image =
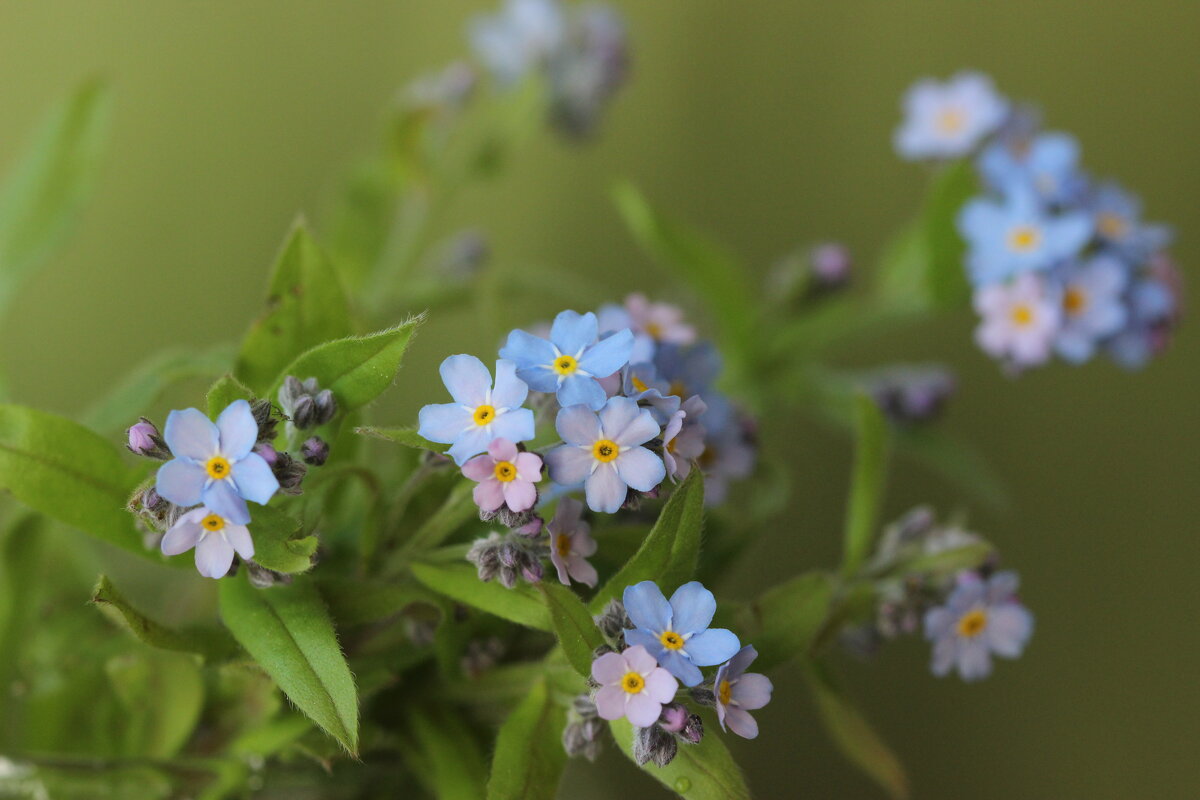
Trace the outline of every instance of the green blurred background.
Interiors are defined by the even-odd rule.
[[[488,232],[499,264],[550,264],[602,280],[612,298],[636,289],[677,297],[629,242],[606,197],[610,178],[631,176],[657,201],[729,243],[756,265],[753,282],[784,249],[820,238],[844,239],[867,265],[887,235],[913,212],[924,188],[922,170],[900,162],[889,148],[901,93],[914,78],[974,67],[991,73],[1005,94],[1041,103],[1049,126],[1078,134],[1089,170],[1118,178],[1145,197],[1149,217],[1171,222],[1180,233],[1177,254],[1187,274],[1198,253],[1200,138],[1200,5],[1174,0],[1119,2],[728,2],[626,3],[635,49],[634,80],[612,107],[597,142],[579,149],[546,135],[522,151],[501,179],[467,195],[454,218]],[[165,345],[236,339],[258,306],[268,264],[297,211],[323,222],[345,169],[374,146],[384,107],[409,77],[465,53],[464,23],[491,5],[473,0],[362,0],[358,2],[57,0],[5,5],[0,14],[0,163],[8,163],[45,107],[90,73],[109,76],[118,92],[110,157],[78,234],[28,285],[0,332],[14,395],[23,403],[74,414],[138,360]],[[972,520],[1023,574],[1025,599],[1038,615],[1038,630],[1025,657],[976,686],[931,677],[923,642],[901,641],[872,664],[845,661],[860,702],[910,767],[917,798],[1190,798],[1200,795],[1200,648],[1197,515],[1197,338],[1186,325],[1174,349],[1140,375],[1103,365],[1050,368],[1013,382],[970,345],[971,315],[966,312],[842,351],[844,365],[941,358],[959,370],[963,385],[946,425],[989,455],[1012,488],[1011,511],[973,510]],[[764,420],[775,446],[805,466],[787,521],[767,531],[729,583],[730,592],[833,561],[847,475],[848,442],[796,419]],[[758,741],[733,745],[759,797],[874,797],[877,792],[828,745],[796,675],[784,671]],[[429,400],[434,366],[449,351],[489,352],[501,332],[449,314],[427,324],[402,374],[392,412],[400,422]],[[596,766],[572,765],[563,797],[614,797],[619,784],[655,797],[655,786],[611,753]],[[900,461],[888,503],[889,514],[926,500],[957,509],[957,492],[922,470]],[[504,325],[526,322],[554,311],[541,301],[507,309]],[[90,614],[83,585],[62,614]]]

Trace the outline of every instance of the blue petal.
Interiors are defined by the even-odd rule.
[[[702,673],[697,666],[690,661],[678,651],[667,650],[664,648],[658,660],[661,666],[666,669],[686,686],[690,687],[698,685],[703,679]]]
[[[440,364],[439,372],[446,387],[456,403],[474,408],[487,403],[489,391],[492,385],[492,378],[483,362],[471,355],[461,354],[448,357]]]
[[[623,481],[612,463],[598,465],[587,479],[584,485],[586,499],[590,510],[601,513],[616,513],[626,501],[628,494],[627,484]]]
[[[458,404],[442,404],[426,405],[419,411],[419,435],[431,441],[446,444],[452,443],[474,424],[471,413]]]
[[[598,324],[596,316],[591,311],[581,315],[572,310],[565,310],[557,315],[553,323],[550,338],[551,342],[563,353],[577,357],[584,349],[596,341],[598,334]]]
[[[712,592],[708,590],[697,580],[681,585],[669,600],[673,612],[674,630],[682,634],[695,634],[707,629],[716,611],[716,601]]]
[[[564,406],[558,413],[556,419],[556,431],[567,444],[590,446],[601,437],[601,428],[599,420],[596,414],[584,405]]]
[[[607,377],[628,364],[632,351],[634,340],[633,334],[628,328],[602,340],[585,351],[580,361],[580,368],[599,378]]]
[[[604,407],[607,396],[602,386],[593,378],[577,374],[573,374],[565,377],[557,389],[557,398],[560,405],[565,408],[571,406],[582,405],[594,410]]]
[[[1048,244],[1048,248],[1056,259],[1068,258],[1078,254],[1092,236],[1094,223],[1090,215],[1082,212],[1066,214],[1047,225],[1047,235],[1051,240]]]
[[[175,409],[169,413],[164,430],[164,438],[173,455],[200,461],[207,460],[217,452],[219,439],[218,428],[201,412],[193,407],[180,411]]]
[[[250,523],[250,514],[245,500],[235,490],[232,484],[227,480],[216,480],[209,483],[202,493],[202,503],[232,524],[244,525]]]
[[[528,385],[516,375],[516,363],[502,359],[496,362],[496,370],[495,387],[492,394],[492,404],[498,408],[517,408],[523,405],[527,398],[529,389]]]
[[[627,448],[621,444],[622,449],[615,463],[618,476],[623,483],[638,491],[648,492],[660,485],[666,476],[665,465],[660,457],[644,447]]]
[[[550,365],[556,356],[553,346],[547,340],[537,337],[522,330],[512,330],[509,335],[506,344],[499,352],[500,358],[514,362],[519,370],[528,368],[537,365]]]
[[[236,484],[238,493],[247,500],[260,504],[266,504],[279,488],[279,483],[266,461],[256,453],[250,453],[232,465],[232,476]]]
[[[469,457],[485,452],[488,445],[495,437],[488,427],[473,426],[473,428],[462,433],[446,453],[454,459],[457,465],[461,467]]]
[[[158,471],[156,481],[156,492],[170,502],[183,507],[193,506],[200,502],[205,484],[208,478],[206,471],[202,466],[193,462],[177,458],[162,465]]]
[[[654,581],[643,581],[634,585],[626,587],[623,593],[623,602],[627,614],[636,628],[647,630],[656,635],[671,628],[672,620],[672,607]]]
[[[737,636],[727,629],[708,629],[694,636],[686,642],[685,648],[691,660],[699,666],[711,666],[723,663],[733,657],[741,648],[741,644]]]
[[[631,647],[640,645],[646,649],[655,659],[660,661],[665,649],[658,635],[647,630],[638,628],[640,629],[629,629],[625,631],[625,637],[626,645]]]
[[[546,454],[545,461],[550,479],[555,483],[563,486],[572,487],[580,485],[585,481],[590,474],[595,461],[590,452],[569,444],[564,444],[553,449]]]
[[[497,438],[503,438],[515,443],[531,440],[535,437],[535,418],[532,409],[519,408],[498,415],[490,426],[492,437]]]
[[[528,367],[518,367],[516,376],[532,390],[545,393],[555,393],[558,389],[558,376],[546,366],[537,365]]]
[[[239,399],[227,406],[217,418],[216,425],[219,432],[219,447],[222,454],[231,461],[240,460],[250,452],[258,439],[258,425],[254,418],[250,405],[245,399]]]
[[[639,418],[641,411],[636,401],[625,397],[613,397],[607,401],[604,407],[598,414],[604,437],[619,442],[621,435],[633,422]]]

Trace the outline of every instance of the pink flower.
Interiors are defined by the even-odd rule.
[[[532,508],[537,498],[537,491],[534,484],[541,480],[542,459],[535,454],[518,451],[516,445],[507,439],[498,438],[491,441],[487,453],[470,459],[462,467],[463,475],[479,483],[473,493],[474,500],[481,510],[493,513],[506,504],[511,511],[520,512]]]
[[[707,406],[697,394],[685,401],[668,422],[663,432],[663,456],[668,476],[674,481],[686,478],[693,463],[698,460],[705,450],[706,429],[697,419],[706,412]]]
[[[976,330],[976,341],[983,350],[993,357],[1007,359],[1016,367],[1030,367],[1046,362],[1052,353],[1053,344],[1060,330],[1062,300],[1039,275],[1027,272],[1019,274],[1011,283],[993,284],[976,289],[973,306],[983,319]]]
[[[694,327],[683,322],[683,312],[678,307],[664,303],[652,303],[640,292],[628,295],[624,304],[634,326],[638,331],[643,332],[658,342],[681,345],[690,345],[696,341],[696,332]]]
[[[598,578],[596,570],[585,558],[596,552],[597,545],[590,535],[590,526],[582,518],[583,503],[576,499],[565,497],[559,502],[554,518],[547,527],[550,535],[550,558],[558,573],[558,578],[563,585],[570,585],[571,578],[592,588],[596,586]]]
[[[678,688],[678,682],[667,670],[663,669],[643,646],[632,646],[621,653],[611,652],[601,656],[592,663],[592,677],[602,686],[596,693],[595,701],[598,714],[602,719],[615,720],[625,716],[633,726],[645,728],[655,724],[662,712],[663,705],[673,699]]]

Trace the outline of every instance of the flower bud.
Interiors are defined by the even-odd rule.
[[[278,460],[279,456],[278,452],[270,443],[259,443],[252,450],[265,460],[268,465],[274,468]]]
[[[307,470],[305,464],[295,459],[286,453],[277,453],[275,462],[272,466],[272,471],[279,483],[281,491],[287,494],[296,495],[301,493],[300,487]]]
[[[337,411],[337,403],[331,390],[327,389],[322,390],[314,377],[301,381],[294,376],[287,376],[279,392],[278,399],[283,411],[290,419],[295,428],[303,430],[325,424],[335,416]]]
[[[689,714],[687,708],[681,704],[677,703],[669,703],[663,706],[659,721],[659,725],[665,730],[671,733],[678,733],[682,731],[687,723]]]
[[[521,570],[521,574],[525,581],[531,583],[537,583],[541,581],[544,575],[544,567],[540,560],[530,560],[524,564]]]
[[[810,254],[810,270],[815,284],[823,288],[839,288],[849,282],[853,268],[852,258],[848,249],[840,243],[823,243],[813,248]]]
[[[665,767],[673,760],[677,752],[677,744],[674,736],[657,725],[651,725],[650,727],[636,729],[633,752],[634,758],[639,765],[644,765],[652,760],[658,767]]]
[[[323,425],[331,421],[337,412],[337,405],[336,400],[331,390],[326,389],[321,391],[314,397],[315,411],[315,419],[317,425]]]
[[[698,715],[693,713],[688,715],[686,723],[682,731],[677,734],[680,739],[690,744],[697,744],[702,740],[704,733],[704,727],[702,718]]]
[[[597,626],[607,639],[614,640],[623,635],[625,629],[633,627],[620,600],[613,598],[606,606],[600,615],[594,618]]]
[[[304,462],[309,465],[316,466],[320,466],[324,464],[328,458],[329,454],[329,445],[322,439],[314,436],[305,441],[301,448],[301,452]]]
[[[539,516],[535,515],[525,524],[514,530],[514,533],[527,538],[535,538],[541,535],[544,525],[544,520]]]
[[[252,586],[261,589],[266,589],[278,584],[289,585],[292,581],[292,576],[270,570],[253,562],[246,562],[247,577]]]
[[[278,421],[273,415],[274,405],[268,400],[256,400],[251,407],[252,414],[258,426],[258,433],[256,441],[260,443],[266,443],[274,440]]]
[[[690,689],[690,695],[693,700],[700,705],[711,708],[716,706],[716,698],[711,685],[700,685]]]
[[[296,428],[303,430],[314,427],[316,423],[316,407],[314,398],[308,395],[302,395],[298,397],[293,405],[291,415],[292,422]]]
[[[145,417],[141,417],[137,423],[127,429],[127,448],[134,454],[158,460],[166,460],[172,457],[171,452],[162,438],[156,426]]]

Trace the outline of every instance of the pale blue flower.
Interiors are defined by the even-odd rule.
[[[502,438],[514,443],[530,440],[536,435],[533,411],[521,407],[528,396],[528,386],[517,376],[516,365],[506,360],[497,360],[495,386],[486,366],[477,357],[461,354],[448,357],[441,365],[440,374],[453,399],[454,403],[426,405],[419,413],[419,434],[430,441],[452,445],[448,453],[460,467],[471,457],[486,451],[493,439]]]
[[[996,283],[1023,272],[1045,270],[1077,255],[1088,242],[1093,232],[1092,218],[1085,211],[1073,210],[1054,215],[1045,212],[1035,195],[1025,187],[1014,187],[1004,200],[977,198],[967,203],[958,214],[958,229],[969,244],[967,263],[972,281],[976,287]]]
[[[552,121],[565,133],[575,136],[586,136],[594,130],[607,103],[622,85],[628,70],[628,44],[624,23],[614,10],[606,6],[593,5],[577,7],[572,15],[565,43],[549,59],[547,64],[550,92],[550,112]]]
[[[634,628],[625,632],[626,643],[631,647],[641,645],[668,671],[689,687],[698,685],[703,677],[698,667],[720,665],[734,656],[741,647],[738,637],[728,630],[708,628],[716,611],[715,596],[700,583],[695,581],[680,586],[668,601],[654,581],[644,581],[624,589],[623,603]]]
[[[563,486],[583,485],[588,506],[595,512],[616,513],[625,502],[629,488],[644,492],[651,491],[665,479],[665,467],[661,458],[641,445],[655,438],[661,430],[648,410],[639,408],[635,401],[622,397],[613,397],[598,414],[582,405],[569,406],[557,413],[556,428],[565,443],[550,451],[545,458],[551,480]]]
[[[1128,312],[1127,324],[1107,344],[1108,352],[1118,364],[1129,369],[1139,369],[1166,347],[1170,340],[1178,312],[1180,290],[1177,269],[1167,256],[1159,255],[1153,261],[1147,274],[1138,278],[1128,290],[1126,299]]]
[[[994,189],[1005,194],[1018,187],[1030,189],[1047,203],[1065,203],[1077,197],[1086,181],[1079,171],[1079,145],[1074,137],[1064,133],[1043,133],[1028,141],[996,141],[983,151],[979,159],[979,168],[985,179]]]
[[[727,728],[743,738],[752,739],[757,737],[759,731],[757,721],[747,712],[762,708],[770,702],[774,684],[765,675],[744,672],[759,655],[753,646],[744,646],[729,662],[719,668],[714,680],[714,690],[718,720],[723,730]]]
[[[960,574],[958,585],[949,596],[945,605],[928,610],[924,618],[925,637],[933,643],[932,672],[940,678],[955,668],[965,681],[974,681],[987,677],[992,671],[992,655],[1008,658],[1019,658],[1033,631],[1033,616],[1016,598],[1019,581],[1015,572],[1006,571],[996,573],[986,580],[971,572]]]
[[[252,450],[257,440],[259,429],[247,401],[240,398],[221,412],[215,424],[196,408],[170,411],[164,430],[164,439],[175,458],[162,466],[157,473],[156,490],[160,496],[177,505],[187,507],[202,503],[232,524],[243,525],[250,521],[246,500],[265,505],[280,486],[268,463]]]
[[[665,425],[680,408],[681,397],[670,393],[670,385],[660,378],[654,365],[649,363],[628,365],[622,372],[622,394],[643,406],[649,408],[657,423],[661,426]]]
[[[502,10],[494,15],[481,16],[472,20],[469,29],[469,38],[476,55],[491,72],[499,84],[508,85],[517,82],[532,69],[545,63],[547,59],[561,48],[566,35],[566,22],[562,8],[558,0],[507,0]]]
[[[963,72],[943,83],[929,79],[921,80],[907,91],[903,104],[905,119],[893,138],[897,153],[909,160],[954,158],[966,155],[985,137],[995,131],[1007,117],[1010,103],[995,92],[991,79],[980,73]]]
[[[569,310],[556,315],[548,341],[521,330],[512,331],[499,355],[516,363],[518,377],[537,392],[556,393],[560,406],[565,407],[583,404],[595,411],[605,406],[607,395],[599,380],[614,374],[628,363],[633,344],[633,334],[626,329],[599,340],[597,316],[590,312],[582,315]]]
[[[1171,244],[1172,234],[1167,226],[1143,224],[1141,220],[1141,203],[1138,197],[1126,191],[1113,181],[1096,186],[1089,199],[1088,206],[1094,218],[1097,240],[1138,262]]]
[[[1129,280],[1127,265],[1110,255],[1100,255],[1083,264],[1070,266],[1060,273],[1062,305],[1061,325],[1054,345],[1060,356],[1073,363],[1081,363],[1090,359],[1101,341],[1114,334],[1124,326],[1128,315],[1122,296]]]

